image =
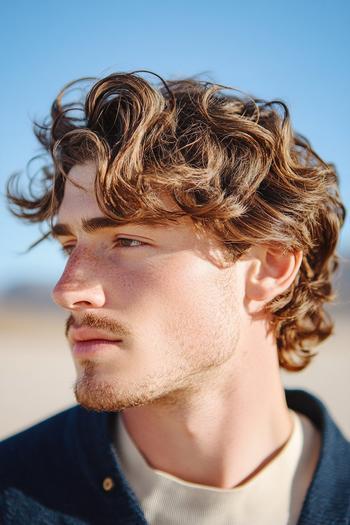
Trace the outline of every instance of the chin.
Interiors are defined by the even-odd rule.
[[[77,401],[80,405],[89,410],[101,412],[115,412],[125,408],[115,397],[114,392],[110,384],[93,381],[82,378],[77,381],[74,388],[74,393]]]
[[[74,386],[74,393],[77,401],[80,405],[89,410],[101,412],[118,412],[129,408],[147,405],[169,407],[182,404],[184,400],[184,389],[177,385],[177,388],[167,388],[163,385],[158,384],[149,377],[145,377],[141,381],[134,383],[128,382],[127,384],[118,382],[115,377],[111,377],[111,375],[101,373],[100,366],[92,361],[85,361],[83,365],[79,370],[78,378]]]
[[[84,362],[84,366],[80,369],[78,378],[74,386],[74,392],[77,402],[86,409],[101,412],[116,412],[124,409],[133,406],[132,401],[129,396],[122,393],[113,380],[113,379],[101,373],[98,366],[94,362]]]
[[[151,402],[154,394],[143,385],[135,385],[133,389],[117,381],[116,378],[107,373],[102,373],[100,365],[92,361],[85,361],[79,368],[78,378],[74,386],[74,393],[77,401],[80,405],[89,410],[101,412],[117,412],[128,408],[140,406],[147,404]]]

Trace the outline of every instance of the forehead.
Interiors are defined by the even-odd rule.
[[[98,206],[94,190],[94,184],[96,172],[95,165],[92,163],[88,163],[83,165],[77,165],[72,168],[69,173],[65,183],[64,196],[58,212],[58,218],[59,222],[65,222],[69,219],[70,222],[88,213],[87,215],[102,216],[102,213]]]
[[[76,165],[70,170],[65,184],[64,195],[57,216],[58,222],[65,223],[80,222],[82,218],[97,217],[104,217],[104,213],[100,208],[96,199],[95,190],[96,165],[92,162],[80,165]],[[174,200],[168,195],[164,193],[157,196],[161,202],[161,206],[168,211],[179,211],[180,209]],[[194,226],[193,222],[190,217],[185,215],[179,219],[179,223],[186,224]]]

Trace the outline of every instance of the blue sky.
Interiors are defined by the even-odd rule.
[[[33,120],[45,117],[58,90],[68,81],[83,76],[103,76],[114,71],[128,71],[136,69],[150,69],[168,79],[202,73],[207,79],[230,85],[263,98],[281,98],[290,106],[294,128],[308,137],[316,150],[325,160],[334,162],[339,172],[343,199],[348,207],[350,203],[350,162],[349,158],[350,86],[350,2],[343,0],[310,2],[294,1],[252,1],[244,3],[233,0],[217,2],[195,1],[160,2],[135,0],[129,4],[116,0],[31,1],[13,1],[2,7],[0,13],[0,44],[2,80],[0,84],[1,109],[0,130],[0,186],[1,196],[0,227],[2,242],[0,266],[0,290],[13,283],[29,279],[53,283],[64,266],[64,260],[53,243],[47,242],[27,255],[19,255],[39,234],[38,226],[22,224],[6,211],[3,195],[6,178],[15,171],[24,169],[27,161],[39,151],[31,130]],[[341,252],[350,250],[350,227],[348,218],[341,240]]]

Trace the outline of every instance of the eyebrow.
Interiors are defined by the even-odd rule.
[[[106,228],[115,228],[121,225],[116,221],[107,217],[97,217],[93,218],[87,219],[82,219],[82,230],[87,233],[93,233],[99,230]],[[57,223],[52,227],[51,232],[52,237],[56,238],[64,236],[69,236],[74,234],[68,224],[61,223]]]

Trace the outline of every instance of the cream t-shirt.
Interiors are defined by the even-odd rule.
[[[291,436],[280,452],[261,470],[252,478],[238,487],[230,489],[224,489],[188,482],[161,471],[151,468],[137,448],[128,433],[121,417],[117,418],[114,447],[119,462],[126,478],[138,499],[147,521],[151,525],[296,525],[304,499],[313,475],[319,455],[321,439],[320,434],[309,419],[303,415],[290,410],[294,422]]]

